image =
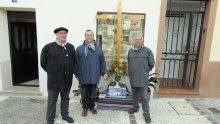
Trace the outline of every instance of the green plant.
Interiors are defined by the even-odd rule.
[[[81,95],[82,89],[81,90],[81,85],[79,85],[77,90],[73,90],[74,96],[77,96]]]
[[[79,85],[77,90],[73,90],[74,96],[78,96],[81,95],[82,91],[81,85]],[[96,89],[96,94],[95,99],[97,102],[98,98],[98,97],[100,93],[99,89],[100,89],[97,84]],[[80,103],[82,103],[82,100],[80,98]]]
[[[150,77],[149,80],[148,88],[148,92],[150,92],[150,88],[149,87],[155,88],[153,89],[156,90],[155,84],[158,84],[160,80],[160,78],[156,77]],[[160,75],[158,73],[153,73],[148,76],[157,75],[155,74]]]

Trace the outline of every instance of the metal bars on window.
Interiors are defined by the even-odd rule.
[[[186,1],[174,0],[168,0],[168,4],[167,8],[165,28],[164,35],[164,40],[162,53],[161,70],[160,74],[161,80],[160,87],[186,87],[193,88],[194,86],[197,67],[198,61],[200,44],[201,40],[202,28],[204,15],[205,5],[205,1],[194,1],[190,0]]]

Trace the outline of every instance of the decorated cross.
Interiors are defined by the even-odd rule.
[[[118,5],[117,18],[117,32],[116,37],[117,35],[116,40],[117,45],[116,50],[116,60],[120,60],[120,55],[121,39],[121,35],[122,19],[122,2],[120,1],[118,1]],[[132,14],[131,19],[144,19],[144,15],[133,15]],[[101,14],[103,15],[96,15],[96,19],[107,19],[107,15],[105,14]]]

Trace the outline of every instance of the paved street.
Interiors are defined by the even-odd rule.
[[[189,98],[191,99],[173,98],[152,98],[150,101],[152,124],[220,124],[220,99],[195,99]],[[45,117],[46,109],[46,103],[47,97],[34,95],[35,96],[27,95],[15,95],[17,96],[9,95],[0,95],[0,124],[42,124],[46,123]],[[80,97],[71,97],[70,104],[70,116],[75,120],[75,124],[145,124],[144,118],[142,114],[142,109],[137,113],[130,115],[124,111],[102,110],[98,110],[98,114],[94,115],[89,111],[87,117],[82,117],[81,114],[82,110],[81,105],[79,102]],[[56,119],[55,124],[66,124],[66,122],[61,119],[59,105],[58,101]]]

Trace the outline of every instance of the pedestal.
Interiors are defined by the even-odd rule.
[[[108,95],[107,97],[123,98],[126,98],[126,88],[125,87],[121,87],[118,85],[119,86],[115,85],[117,86],[109,86]]]
[[[132,96],[126,95],[126,89],[125,87],[115,86],[109,86],[108,91],[108,92],[101,93],[99,98],[98,103],[97,109],[100,110],[114,110],[127,111],[133,108],[133,104],[134,104]]]

